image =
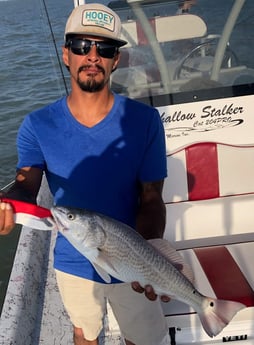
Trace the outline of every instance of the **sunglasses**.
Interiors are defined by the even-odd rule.
[[[106,58],[110,59],[113,58],[118,51],[118,47],[108,42],[102,41],[92,41],[87,39],[77,38],[72,38],[66,42],[65,46],[70,49],[73,54],[78,55],[87,55],[93,46],[94,46],[95,44],[98,55],[102,57],[102,58]]]

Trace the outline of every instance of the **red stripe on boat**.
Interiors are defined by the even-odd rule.
[[[227,248],[222,246],[210,247],[194,249],[194,251],[210,283],[218,299],[233,300],[242,303],[248,307],[254,306],[254,292],[247,280]]]
[[[200,143],[189,146],[186,150],[185,148],[186,158],[189,201],[198,200],[209,199],[219,197],[219,185],[218,168],[217,149],[217,145],[214,143]]]

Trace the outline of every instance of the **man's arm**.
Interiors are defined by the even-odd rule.
[[[42,176],[42,170],[38,168],[26,167],[18,170],[15,181],[12,187],[5,193],[1,193],[0,197],[7,197],[13,199],[24,201],[36,204],[36,200],[39,189],[41,184]],[[10,233],[15,225],[14,220],[13,211],[10,204],[1,202],[0,207],[0,235],[6,235]]]
[[[140,203],[139,210],[137,216],[137,231],[146,239],[162,238],[164,233],[166,220],[166,210],[165,205],[162,198],[162,193],[164,181],[162,179],[161,181],[142,183],[141,187],[140,198]],[[143,287],[137,282],[133,282],[132,287],[136,292],[141,293],[145,293],[146,297],[150,300],[156,300],[157,297],[151,285]],[[160,296],[161,300],[165,302],[171,301],[168,296]]]
[[[136,229],[145,239],[162,238],[164,233],[166,220],[166,210],[165,205],[162,198],[162,192],[164,180],[153,182],[141,183],[140,199],[139,208],[137,216],[137,224]]]
[[[6,197],[28,202],[36,204],[36,200],[37,196],[41,183],[43,171],[41,169],[32,167],[25,167],[18,170],[16,176],[14,185],[6,192]]]

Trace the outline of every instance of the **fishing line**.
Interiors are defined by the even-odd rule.
[[[66,93],[67,96],[69,94],[67,84],[63,70],[63,69],[57,46],[55,37],[51,23],[47,7],[45,0],[42,0],[42,2],[46,16],[47,20],[48,26],[49,27],[52,40],[54,47],[55,52],[56,54],[57,60],[59,67],[61,75],[64,85]]]

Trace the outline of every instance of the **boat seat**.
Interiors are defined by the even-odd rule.
[[[207,31],[207,27],[203,19],[196,15],[190,14],[183,15],[179,15],[159,17],[153,18],[148,21],[153,29],[158,42],[168,42],[186,39],[198,38],[206,36]],[[126,40],[128,43],[125,48],[141,45],[145,45],[149,43],[141,25],[139,22],[133,20],[122,23],[122,39]]]
[[[219,241],[222,241],[222,237],[252,235],[254,225],[254,145],[241,146],[210,142],[202,142],[187,146],[167,156],[168,177],[165,181],[163,197],[167,210],[167,221],[165,237],[180,246],[184,246],[186,241],[195,241],[199,243],[215,244]]]

